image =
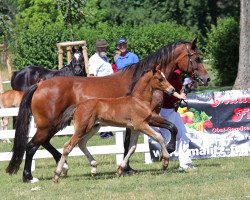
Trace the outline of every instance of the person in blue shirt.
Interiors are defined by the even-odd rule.
[[[129,51],[128,50],[128,45],[125,38],[121,38],[117,41],[116,45],[117,49],[120,53],[119,55],[114,58],[117,71],[118,71],[129,65],[134,64],[139,62],[139,59],[137,55],[136,54]],[[131,132],[131,130],[127,128],[124,140],[124,157],[127,155],[129,148]],[[136,170],[135,170],[130,167],[129,160],[126,167],[124,170],[125,173],[130,174],[136,173]]]
[[[136,54],[129,51],[128,50],[128,45],[125,38],[121,38],[117,41],[116,46],[119,51],[120,51],[120,55],[116,57],[115,63],[117,70],[118,71],[129,65],[134,64],[139,62],[139,59],[137,55]]]

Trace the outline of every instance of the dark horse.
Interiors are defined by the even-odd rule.
[[[75,108],[82,102],[92,97],[105,98],[114,98],[126,96],[132,81],[137,80],[147,71],[154,68],[157,64],[168,80],[174,71],[177,68],[186,73],[194,79],[198,80],[201,85],[206,85],[210,79],[206,70],[201,62],[196,45],[196,39],[190,42],[179,42],[168,45],[147,56],[136,64],[127,67],[123,70],[108,76],[100,77],[77,78],[75,77],[56,77],[52,79],[46,80],[32,86],[25,93],[20,106],[17,123],[13,148],[13,152],[12,157],[8,166],[5,171],[10,174],[17,173],[26,150],[26,156],[23,174],[23,182],[34,182],[38,180],[32,176],[31,169],[32,158],[39,147],[41,145],[52,154],[57,163],[58,163],[62,155],[49,143],[54,134],[65,127],[71,121]],[[155,91],[151,102],[152,116],[150,119],[149,125],[169,129],[171,133],[171,139],[167,148],[174,150],[175,146],[177,130],[173,123],[169,122],[160,116],[155,110],[161,107],[162,99],[162,93]],[[36,123],[37,131],[33,138],[28,142],[29,125],[31,117],[32,113]]]
[[[73,59],[72,60],[69,64],[64,66],[62,69],[58,70],[52,70],[45,68],[39,67],[34,65],[30,65],[25,67],[19,71],[15,71],[12,76],[11,79],[11,85],[12,89],[20,91],[24,91],[32,85],[42,80],[49,79],[56,76],[87,76],[85,68],[84,59],[82,52],[82,46],[78,49],[72,48],[73,55]]]

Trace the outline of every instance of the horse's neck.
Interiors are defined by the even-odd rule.
[[[57,71],[58,74],[56,75],[63,76],[67,76],[75,74],[73,73],[73,69],[70,65],[69,63],[68,65],[67,65],[62,68],[58,70]]]
[[[149,72],[145,74],[139,80],[136,84],[131,95],[132,97],[137,98],[143,101],[151,102],[152,98],[153,89],[152,88],[150,84],[150,81],[152,77],[153,76],[151,72]]]

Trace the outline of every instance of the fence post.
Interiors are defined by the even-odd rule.
[[[145,163],[148,164],[152,163],[151,157],[150,153],[148,140],[148,136],[144,134],[144,148],[147,150],[144,150],[148,152],[145,152]]]
[[[120,132],[116,132],[115,137],[116,146],[118,146],[118,148],[121,148],[121,152],[125,151],[124,150],[124,136],[125,132],[123,131],[118,131]],[[117,165],[121,164],[121,163],[123,160],[123,153],[117,153],[116,156],[116,163]]]

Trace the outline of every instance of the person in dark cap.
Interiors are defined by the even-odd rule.
[[[113,73],[112,65],[110,64],[108,59],[107,56],[107,47],[108,45],[106,41],[104,40],[97,40],[95,46],[96,53],[90,57],[89,62],[89,76],[105,76],[109,75]],[[114,135],[113,134],[112,132],[101,132],[100,135],[101,138],[108,138]]]
[[[90,57],[89,62],[89,76],[104,76],[109,75],[113,73],[113,70],[108,58],[107,57],[107,47],[108,45],[106,41],[104,40],[97,40],[95,46],[96,53]]]
[[[121,38],[117,41],[116,46],[119,51],[120,51],[120,55],[116,58],[115,62],[117,70],[120,70],[125,67],[129,65],[134,64],[139,62],[139,59],[137,55],[136,54],[129,51],[128,50],[128,45],[125,38]]]

